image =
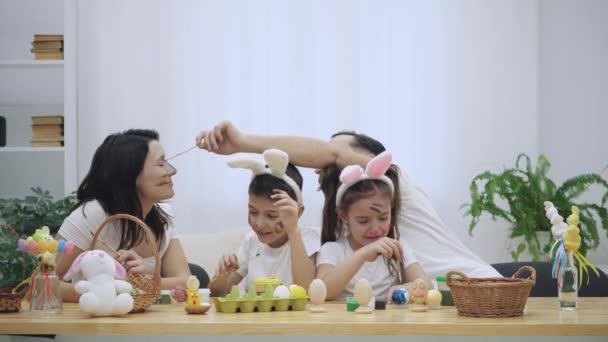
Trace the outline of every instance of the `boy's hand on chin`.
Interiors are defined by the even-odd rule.
[[[280,221],[275,230],[275,232],[279,233],[283,231],[286,231],[288,235],[298,232],[299,206],[285,191],[275,189],[273,194],[271,195],[271,199],[274,201],[273,206],[277,207],[279,212]]]

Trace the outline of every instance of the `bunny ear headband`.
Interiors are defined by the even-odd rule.
[[[364,171],[360,165],[350,165],[344,168],[340,175],[340,180],[342,183],[337,190],[336,201],[336,206],[340,207],[342,200],[342,198],[347,189],[359,182],[368,179],[379,180],[389,185],[391,192],[391,197],[394,193],[394,185],[390,178],[385,175],[386,171],[390,168],[392,161],[392,155],[389,151],[384,151],[369,161]]]
[[[288,155],[283,151],[276,149],[268,149],[263,154],[264,159],[266,162],[266,166],[257,160],[245,159],[234,160],[228,162],[228,166],[232,168],[242,168],[251,170],[253,173],[253,177],[264,174],[269,174],[284,181],[292,188],[296,195],[297,201],[299,205],[303,204],[301,191],[296,182],[290,177],[286,173],[289,161]]]

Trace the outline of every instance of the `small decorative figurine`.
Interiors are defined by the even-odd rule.
[[[45,226],[40,229],[37,229],[34,234],[25,240],[21,239],[18,242],[18,251],[25,252],[36,256],[38,261],[38,266],[30,278],[23,281],[21,284],[30,283],[28,298],[30,302],[30,311],[34,312],[49,313],[58,313],[62,311],[62,300],[60,288],[60,279],[55,273],[56,262],[55,264],[56,254],[61,254],[68,255],[73,249],[73,242],[62,240],[55,240],[50,234],[49,228]],[[19,283],[16,289],[22,285]]]
[[[210,307],[209,303],[201,303],[200,296],[198,290],[200,284],[199,279],[194,276],[190,276],[187,281],[187,299],[185,309],[188,314],[203,314],[208,311]]]
[[[325,308],[321,306],[326,299],[327,293],[327,289],[325,283],[320,279],[314,279],[311,283],[308,291],[310,298],[311,303],[313,304],[309,309],[310,312],[318,313],[321,312],[326,312]]]
[[[424,279],[419,278],[415,280],[410,284],[410,289],[412,300],[414,304],[410,307],[412,311],[421,312],[427,311],[428,309],[424,303],[425,303],[428,292],[427,284]]]
[[[371,287],[367,279],[361,279],[355,284],[354,295],[355,300],[359,303],[359,307],[354,312],[361,313],[371,313],[373,310],[369,306],[370,301],[373,296]]]
[[[80,310],[93,316],[107,316],[124,315],[132,310],[134,301],[130,293],[133,287],[125,281],[120,280],[126,278],[126,272],[121,264],[105,252],[101,250],[92,250],[80,254],[73,263],[69,270],[64,276],[64,280],[70,280],[77,274],[78,278],[85,279],[76,282],[74,288],[81,295],[79,300]]]
[[[567,219],[567,224],[563,222],[563,217],[559,215],[557,210],[550,201],[544,202],[546,212],[546,216],[552,224],[551,230],[556,240],[550,251],[550,255],[553,256],[553,251],[556,246],[555,259],[552,271],[552,276],[557,279],[558,295],[560,308],[564,310],[573,310],[577,307],[578,288],[582,283],[582,279],[587,273],[587,283],[589,282],[588,265],[599,277],[599,273],[593,264],[578,251],[581,243],[580,230],[578,227],[579,221],[579,209],[575,206],[571,207],[572,214]],[[573,260],[578,261],[581,274],[579,275]],[[577,285],[577,278],[580,276],[579,280]]]
[[[426,303],[429,307],[432,310],[436,310],[440,309],[442,299],[442,295],[441,292],[435,289],[430,289],[427,294]]]
[[[406,288],[398,287],[400,288],[395,289],[391,297],[391,299],[394,308],[403,309],[407,308],[407,304],[409,300],[410,297],[409,292]]]

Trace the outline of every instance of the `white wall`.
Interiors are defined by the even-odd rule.
[[[356,129],[378,138],[395,153],[396,162],[425,187],[448,225],[475,250],[489,261],[500,261],[507,231],[504,224],[486,224],[472,239],[466,234],[468,223],[457,208],[468,199],[468,183],[477,173],[511,164],[518,152],[537,153],[537,112],[538,12],[536,2],[438,1],[315,1],[307,2],[141,1],[79,1],[79,85],[79,143],[78,166],[80,179],[87,172],[94,149],[108,133],[132,127],[155,127],[161,132],[161,142],[169,155],[191,146],[196,133],[222,119],[231,119],[243,130],[260,133],[311,135],[324,139],[339,129]],[[225,158],[194,151],[174,161],[179,171],[174,181],[177,194],[174,200],[177,227],[186,232],[211,232],[234,226],[246,227],[246,187],[249,176],[242,171],[226,169]],[[304,224],[318,224],[322,201],[312,172],[306,172],[304,196],[307,204]]]
[[[7,147],[22,147],[30,145],[31,135],[31,116],[40,115],[63,115],[63,65],[32,65],[15,63],[16,61],[33,60],[33,56],[31,42],[35,34],[63,34],[63,0],[2,0],[0,6],[0,116],[6,117],[7,131]],[[31,194],[30,187],[39,186],[51,192],[56,198],[64,195],[63,164],[63,152],[30,152],[0,151],[0,198],[24,197]]]
[[[543,1],[540,4],[540,65],[539,72],[540,90],[539,94],[540,142],[540,151],[546,154],[552,162],[552,174],[559,183],[570,177],[584,173],[593,172],[599,173],[608,163],[608,153],[606,139],[606,133],[608,129],[608,40],[608,2],[600,0],[571,1],[561,0]],[[608,264],[608,245],[606,230],[600,229],[601,242],[598,250],[589,254],[590,259],[597,263]],[[584,198],[599,202],[599,190]],[[608,179],[608,172],[604,172],[603,177]]]

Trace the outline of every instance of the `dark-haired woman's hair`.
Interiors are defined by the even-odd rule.
[[[250,183],[248,192],[258,196],[269,197],[273,194],[273,190],[277,189],[285,191],[291,198],[297,201],[297,197],[295,191],[284,181],[276,177],[269,174],[262,174],[254,177]],[[293,164],[289,163],[286,171],[286,175],[293,179],[299,188],[302,190],[303,184],[303,179],[298,169]]]
[[[87,202],[97,200],[108,215],[121,214],[129,214],[140,218],[150,227],[158,241],[162,240],[170,220],[168,215],[156,204],[144,219],[140,201],[136,187],[136,179],[144,167],[144,163],[149,150],[148,144],[152,140],[159,140],[158,132],[151,130],[133,129],[118,133],[109,135],[97,149],[93,157],[90,169],[77,190],[77,202],[70,212],[82,206],[83,210]],[[120,230],[120,243],[118,249],[130,249],[142,242],[145,236],[144,231],[131,221],[121,221]]]

